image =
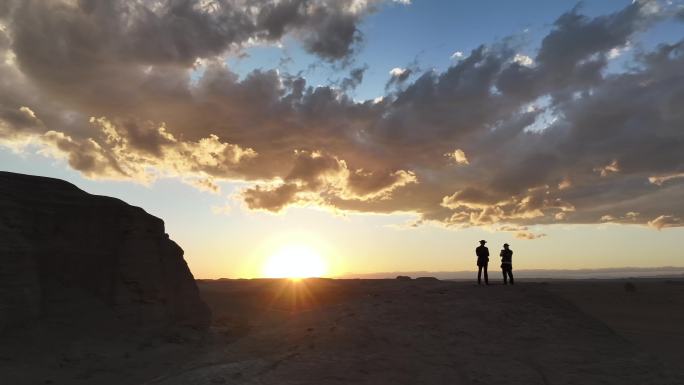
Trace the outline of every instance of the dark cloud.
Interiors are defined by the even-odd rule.
[[[356,196],[363,197],[372,196],[392,189],[398,186],[402,186],[406,184],[416,182],[415,174],[401,170],[393,172],[387,171],[366,172],[361,169],[349,173],[347,182],[349,190]]]
[[[385,91],[388,92],[394,88],[400,88],[405,84],[406,84],[410,77],[421,72],[421,69],[419,65],[419,56],[416,56],[409,64],[404,67],[396,67],[389,71],[390,78],[385,85]]]
[[[285,206],[296,203],[295,197],[299,189],[297,185],[291,183],[287,183],[270,189],[259,186],[247,189],[243,193],[243,198],[248,208],[258,210],[265,210],[275,212],[282,210]]]
[[[562,79],[576,72],[582,60],[592,60],[590,56],[600,53],[606,52],[612,48],[624,45],[629,37],[642,25],[649,19],[643,16],[643,5],[636,1],[622,10],[610,15],[590,18],[580,13],[578,7],[558,18],[554,24],[554,28],[543,40],[535,61],[548,72],[548,76],[554,76],[554,83],[563,81]]]
[[[395,67],[390,72],[390,77],[385,86],[386,91],[390,89],[395,86],[398,86],[405,83],[408,79],[414,72],[414,70],[410,68],[405,68]]]
[[[580,13],[580,5],[560,16],[554,23],[554,28],[542,41],[541,46],[534,60],[534,66],[527,66],[517,62],[505,69],[498,78],[497,87],[506,94],[528,99],[546,93],[557,99],[563,99],[571,96],[573,92],[584,89],[600,82],[603,78],[602,72],[607,64],[607,54],[612,49],[624,46],[635,33],[645,29],[661,18],[661,14],[652,9],[656,1],[638,1],[613,14],[591,18]]]
[[[333,1],[323,0],[296,0],[276,1],[272,0],[210,1],[186,0],[146,1],[112,1],[86,0],[75,3],[60,1],[10,1],[6,9],[13,9],[11,15],[17,55],[26,57],[26,64],[43,59],[49,64],[72,65],[76,62],[92,65],[102,64],[101,60],[135,61],[150,64],[191,64],[198,58],[214,56],[232,47],[241,45],[251,39],[277,41],[289,33],[300,34],[306,48],[326,59],[339,59],[349,55],[360,38],[356,25],[363,16],[373,10],[373,1],[363,4],[350,0]]]
[[[29,140],[43,145],[43,151],[66,159],[72,167],[90,177],[150,181],[159,176],[176,176],[202,189],[217,190],[216,180],[243,180],[251,184],[239,194],[249,208],[278,212],[290,205],[316,205],[357,212],[413,212],[419,216],[417,223],[436,222],[449,226],[494,225],[509,228],[524,239],[540,237],[523,228],[536,224],[565,223],[638,223],[659,228],[682,225],[684,184],[684,74],[684,43],[664,44],[650,52],[636,51],[628,72],[606,72],[611,50],[619,49],[664,17],[653,1],[636,2],[613,14],[589,18],[576,8],[560,16],[533,57],[520,54],[521,45],[511,39],[477,48],[443,72],[398,69],[393,77],[401,85],[377,100],[355,101],[348,93],[362,81],[365,67],[354,68],[334,86],[313,87],[302,77],[273,70],[256,70],[241,79],[227,68],[220,56],[237,50],[249,41],[276,41],[289,33],[324,60],[347,58],[360,38],[357,26],[362,17],[373,10],[375,2],[309,0],[208,2],[187,1],[149,2],[52,2],[26,1],[5,3],[0,19],[0,141],[18,148]]]
[[[363,82],[364,73],[368,68],[367,64],[365,66],[354,68],[350,71],[349,76],[342,79],[340,83],[340,88],[344,91],[352,90],[356,88],[360,84]]]

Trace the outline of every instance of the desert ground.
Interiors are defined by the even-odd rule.
[[[684,384],[684,371],[679,352],[684,342],[684,279],[665,279],[574,281],[521,281],[510,287],[496,283],[482,287],[472,283],[421,279],[407,281],[306,279],[299,281],[258,279],[254,280],[198,280],[202,297],[212,310],[213,320],[209,333],[180,328],[154,334],[119,329],[114,320],[108,325],[90,325],[88,319],[73,320],[66,309],[48,319],[14,328],[2,336],[0,347],[0,376],[2,384],[115,384],[119,385],[268,384]]]

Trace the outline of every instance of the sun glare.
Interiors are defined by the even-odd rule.
[[[298,245],[289,245],[281,248],[268,259],[263,268],[263,276],[270,278],[291,278],[295,279],[313,277],[320,277],[326,275],[328,268],[326,262],[316,251],[306,246]]]

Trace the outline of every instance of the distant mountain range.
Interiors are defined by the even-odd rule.
[[[564,270],[560,269],[556,270],[548,269],[528,269],[514,270],[515,278],[562,279],[600,279],[623,278],[654,278],[658,277],[667,278],[684,278],[684,267],[663,266],[665,267],[642,268],[636,267],[604,268],[594,269],[568,269]],[[422,277],[435,277],[442,280],[451,279],[473,279],[476,275],[476,271],[442,271],[438,272],[422,271],[405,272],[407,271],[370,273],[359,274],[347,273],[335,278],[354,278],[371,279],[394,278],[397,276],[408,276],[413,278]],[[498,266],[490,266],[490,278],[497,278],[500,274]]]

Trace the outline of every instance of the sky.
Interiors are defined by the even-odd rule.
[[[388,271],[453,271],[474,269],[477,241],[485,238],[494,255],[505,241],[512,246],[516,269],[684,266],[684,112],[684,3],[680,1],[493,1],[461,2],[442,0],[267,0],[55,1],[9,0],[0,4],[0,170],[66,179],[90,193],[117,197],[165,220],[167,232],[185,251],[186,259],[196,278],[255,277],[273,274],[274,266],[325,267],[310,274],[330,276]]]

